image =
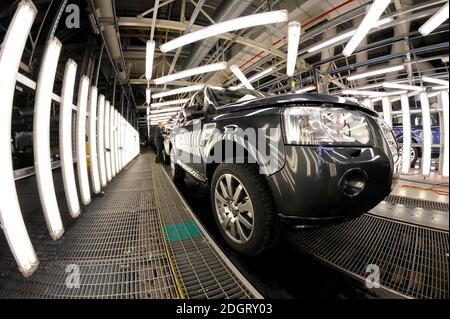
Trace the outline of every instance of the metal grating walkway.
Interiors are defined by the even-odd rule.
[[[380,286],[404,297],[426,299],[449,299],[448,251],[448,232],[413,225],[384,218],[369,214],[365,214],[361,218],[345,223],[324,228],[301,231],[293,231],[288,234],[289,241],[308,253],[312,254],[321,260],[351,275],[363,280],[367,277],[366,268],[369,264],[377,265],[380,270]]]
[[[203,251],[193,254],[189,251],[172,252],[175,257],[169,257],[159,214],[170,215],[169,207],[157,209],[156,202],[163,203],[167,199],[155,197],[153,176],[152,155],[144,154],[134,161],[106,187],[104,196],[95,198],[91,204],[84,209],[80,218],[74,221],[68,216],[67,209],[63,210],[66,232],[60,241],[53,241],[49,238],[40,206],[33,189],[33,183],[22,186],[30,190],[20,193],[25,221],[40,261],[39,269],[27,280],[18,272],[2,234],[0,238],[0,298],[125,298],[129,299],[146,298],[173,298],[192,297],[205,298],[219,296],[212,291],[208,291],[208,287],[215,287],[212,282],[225,292],[224,297],[260,297],[257,293],[253,294],[249,292],[254,289],[249,285],[248,289],[231,271],[230,277],[235,279],[232,288],[227,277],[217,277],[217,263],[227,264],[224,260],[219,258],[211,258],[211,254],[218,257],[220,252],[204,250],[208,246],[213,247],[204,236]],[[181,286],[192,288],[192,281],[180,283],[179,278],[186,279],[190,277],[198,278],[196,284],[203,287],[202,293],[194,293],[192,289],[182,290]],[[163,193],[175,203],[178,194],[170,188],[163,189]],[[194,263],[196,269],[184,270],[182,260]],[[164,176],[156,175],[159,184],[169,188],[170,180],[163,181]],[[62,191],[57,194],[61,209],[65,207],[65,199]],[[207,268],[215,269],[213,273],[203,272]],[[173,261],[180,272],[175,274]],[[55,178],[55,184],[61,183],[60,178]],[[73,276],[75,271],[79,271],[79,277]]]
[[[225,298],[263,298],[250,284],[231,263],[214,242],[192,212],[169,178],[162,166],[154,164],[153,175],[153,180],[155,184],[155,190],[166,240],[175,269],[182,285],[183,295],[188,298],[206,298],[210,299]]]
[[[398,205],[403,205],[407,207],[414,208],[418,207],[422,208],[426,210],[432,210],[444,212],[448,213],[449,209],[449,203],[431,201],[427,200],[398,196],[394,195],[390,195],[384,200],[387,202]]]

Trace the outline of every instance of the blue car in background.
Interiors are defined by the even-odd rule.
[[[416,114],[411,114],[411,144],[423,144],[423,135],[422,116],[421,112]],[[436,113],[431,113],[432,137],[432,144],[440,144],[440,134],[439,115]],[[399,115],[393,117],[393,128],[394,134],[398,143],[403,143],[403,115]],[[421,148],[412,146],[411,151],[411,166],[414,166],[421,155]],[[432,157],[439,157],[440,148],[432,148]],[[403,147],[400,148],[400,153],[403,154]]]

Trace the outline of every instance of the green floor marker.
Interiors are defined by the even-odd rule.
[[[186,221],[188,222],[177,224],[166,224],[163,226],[165,235],[168,241],[174,241],[186,239],[193,238],[200,236],[200,231],[197,226],[193,220]]]

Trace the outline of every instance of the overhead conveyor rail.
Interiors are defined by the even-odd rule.
[[[64,193],[58,191],[58,199],[61,203],[63,219],[67,231],[59,241],[50,240],[36,194],[32,192],[34,180],[18,185],[19,195],[29,208],[24,210],[25,222],[41,262],[40,266],[30,278],[23,278],[16,266],[4,239],[0,238],[0,298],[170,298],[261,298],[260,294],[253,288],[223,254],[191,213],[161,168],[154,165],[154,158],[149,154],[144,154],[136,159],[106,187],[104,196],[95,198],[90,205],[84,208],[78,220],[73,221],[64,205]],[[59,174],[55,174],[56,190],[62,182]]]

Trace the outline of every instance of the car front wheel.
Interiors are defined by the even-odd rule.
[[[245,164],[220,164],[214,174],[211,185],[211,199],[215,220],[221,234],[229,246],[241,253],[248,255],[256,255],[275,244],[277,238],[276,229],[276,219],[272,197],[265,183],[256,166]]]

